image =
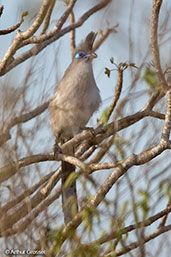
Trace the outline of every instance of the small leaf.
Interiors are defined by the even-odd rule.
[[[24,17],[28,15],[29,13],[30,12],[26,11],[22,13],[21,19],[20,23],[23,23],[24,21]]]
[[[67,179],[65,183],[65,188],[67,188],[71,186],[74,181],[75,181],[78,176],[79,175],[75,172],[72,172]]]
[[[146,68],[146,70],[144,74],[142,79],[146,82],[152,92],[157,89],[157,90],[161,89],[160,82],[159,84],[158,80],[156,76],[156,73],[152,70],[148,68]]]
[[[100,123],[104,125],[105,127],[107,125],[108,119],[108,108],[106,108],[103,112],[100,118]]]
[[[139,189],[138,192],[142,197],[144,201],[149,201],[150,197],[148,192],[141,189]]]
[[[112,57],[111,56],[110,61],[113,65],[114,63],[114,58]]]
[[[92,231],[92,221],[94,209],[93,207],[88,207],[90,208],[85,209],[82,214],[83,220],[84,225],[86,229],[87,229],[89,233]]]
[[[125,216],[128,205],[128,201],[124,201],[122,205],[121,206],[121,216]]]
[[[135,64],[136,63],[130,63],[129,66],[139,69],[138,68]]]
[[[105,68],[105,75],[106,73],[109,78],[110,78],[110,74],[111,72],[106,66]]]

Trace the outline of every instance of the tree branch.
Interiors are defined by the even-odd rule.
[[[159,80],[162,87],[165,92],[169,89],[169,87],[167,83],[163,74],[162,69],[160,63],[160,57],[158,43],[158,32],[157,34],[158,26],[158,22],[160,9],[162,4],[162,0],[153,0],[152,16],[151,31],[151,45],[153,58],[153,62],[155,67],[155,70]]]
[[[171,130],[171,89],[167,91],[166,94],[167,103],[166,104],[166,110],[165,121],[162,133],[162,139],[166,141],[167,145],[169,143],[169,139]]]
[[[56,2],[55,0],[52,0],[49,7],[44,20],[44,25],[42,30],[41,35],[45,33],[47,30],[49,26],[51,16],[54,6]]]
[[[65,22],[65,18],[67,18],[69,14],[72,9],[68,6],[62,17],[59,20],[57,24],[49,33],[38,36],[34,36],[28,39],[23,41],[20,45],[16,44],[16,40],[14,38],[14,41],[12,45],[13,47],[9,49],[7,53],[3,59],[0,65],[0,74],[1,76],[8,72],[10,70],[18,65],[31,57],[36,55],[41,52],[44,48],[64,35],[74,29],[81,26],[91,15],[105,7],[105,6],[111,2],[111,0],[104,0],[99,4],[98,4],[92,8],[84,14],[74,23],[69,25],[65,28],[61,30],[60,30],[64,22]],[[13,56],[17,49],[29,44],[34,44],[36,43],[40,43],[35,46],[31,48],[31,49],[22,54],[14,60],[6,67],[6,59],[8,60],[9,59]],[[70,2],[73,4],[76,2],[74,0]]]
[[[14,228],[11,228],[0,232],[0,236],[3,237],[7,237],[18,233],[22,233],[35,219],[39,214],[55,201],[60,195],[61,191],[61,187],[60,187],[56,189],[52,196],[50,196],[46,199],[44,200],[42,204],[39,205],[36,209],[32,210],[26,218],[20,223],[15,225]]]
[[[152,216],[147,218],[148,219],[135,223],[137,224],[130,225],[126,227],[122,228],[118,230],[114,230],[109,233],[104,234],[103,236],[98,239],[94,241],[89,244],[82,245],[85,246],[85,248],[94,244],[103,244],[110,241],[114,239],[117,239],[118,235],[118,233],[124,235],[122,234],[126,234],[138,228],[147,227],[149,226],[158,220],[164,217],[170,213],[171,211],[171,206],[169,206],[164,209],[156,214]]]
[[[22,203],[19,207],[14,209],[12,213],[11,211],[10,214],[4,213],[6,214],[2,216],[0,220],[0,230],[2,235],[6,235],[5,231],[10,228],[21,219],[31,212],[34,208],[35,208],[46,198],[47,198],[50,193],[60,178],[60,170],[57,170],[55,174],[55,178],[52,182],[48,188],[48,190],[43,190],[43,186],[32,198],[26,198],[24,203]]]
[[[49,174],[40,179],[40,181],[30,188],[24,191],[23,193],[13,200],[10,201],[2,207],[0,209],[0,217],[3,217],[1,216],[6,214],[8,210],[13,208],[14,207],[23,200],[27,197],[28,197],[36,191],[39,187],[45,183],[50,179],[50,181],[53,176],[55,172],[53,172]]]
[[[152,148],[145,151],[144,152],[137,155],[134,154],[128,157],[127,159],[120,163],[120,165],[114,170],[112,172],[102,185],[98,190],[97,192],[92,198],[84,207],[81,211],[77,213],[77,214],[72,220],[72,221],[67,224],[64,229],[63,229],[61,242],[63,243],[66,239],[69,232],[70,231],[75,230],[80,224],[82,222],[83,216],[86,210],[94,210],[103,200],[106,195],[119,178],[125,174],[128,170],[129,169],[135,165],[141,165],[148,161],[148,162],[154,158],[155,157],[159,155],[165,150],[166,150],[166,145],[161,142],[160,140],[160,143]],[[56,242],[54,242],[50,247],[50,251],[52,251],[54,246],[55,246]]]
[[[11,138],[10,133],[10,129],[16,125],[26,122],[34,118],[42,113],[47,109],[49,104],[51,100],[51,99],[37,107],[33,110],[25,114],[23,114],[17,117],[13,118],[6,123],[5,124],[3,127],[2,132],[2,134],[0,134],[0,146],[5,143],[5,142]]]
[[[105,257],[120,256],[131,251],[132,250],[137,248],[138,247],[139,247],[140,242],[138,241],[136,241],[132,243],[119,250],[112,252],[108,254],[103,255],[103,257]],[[144,238],[142,243],[144,244],[157,237],[166,232],[170,231],[171,229],[171,225],[167,225],[169,226],[165,226],[157,229],[152,233],[149,235],[145,237]]]

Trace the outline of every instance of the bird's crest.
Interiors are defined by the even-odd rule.
[[[86,36],[85,40],[81,42],[75,50],[75,52],[74,50],[75,54],[79,51],[84,51],[85,53],[89,53],[91,52],[93,48],[93,44],[97,35],[97,33],[96,33],[92,31],[93,32],[91,32]]]

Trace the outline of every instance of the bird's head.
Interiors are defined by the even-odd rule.
[[[87,36],[85,40],[82,42],[80,44],[75,50],[74,53],[74,59],[78,61],[79,61],[83,60],[87,62],[87,61],[91,61],[92,59],[97,57],[97,55],[93,50],[93,44],[97,35],[97,33],[91,32],[87,35]]]

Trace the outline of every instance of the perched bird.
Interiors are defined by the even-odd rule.
[[[80,44],[75,50],[74,55],[72,62],[69,66],[64,75],[62,79],[56,88],[54,97],[51,102],[49,106],[49,110],[51,118],[51,126],[54,134],[56,138],[56,142],[62,144],[80,132],[86,125],[90,118],[93,114],[98,108],[101,102],[101,98],[94,78],[92,66],[92,60],[98,56],[93,52],[93,45],[96,35],[94,32],[90,32],[85,39]],[[68,177],[76,168],[71,164],[66,162],[62,162],[62,204],[65,224],[71,220],[78,209],[77,203],[76,184],[75,180],[70,186],[66,187],[66,181]],[[67,149],[65,153],[72,156],[74,155],[74,149]]]

